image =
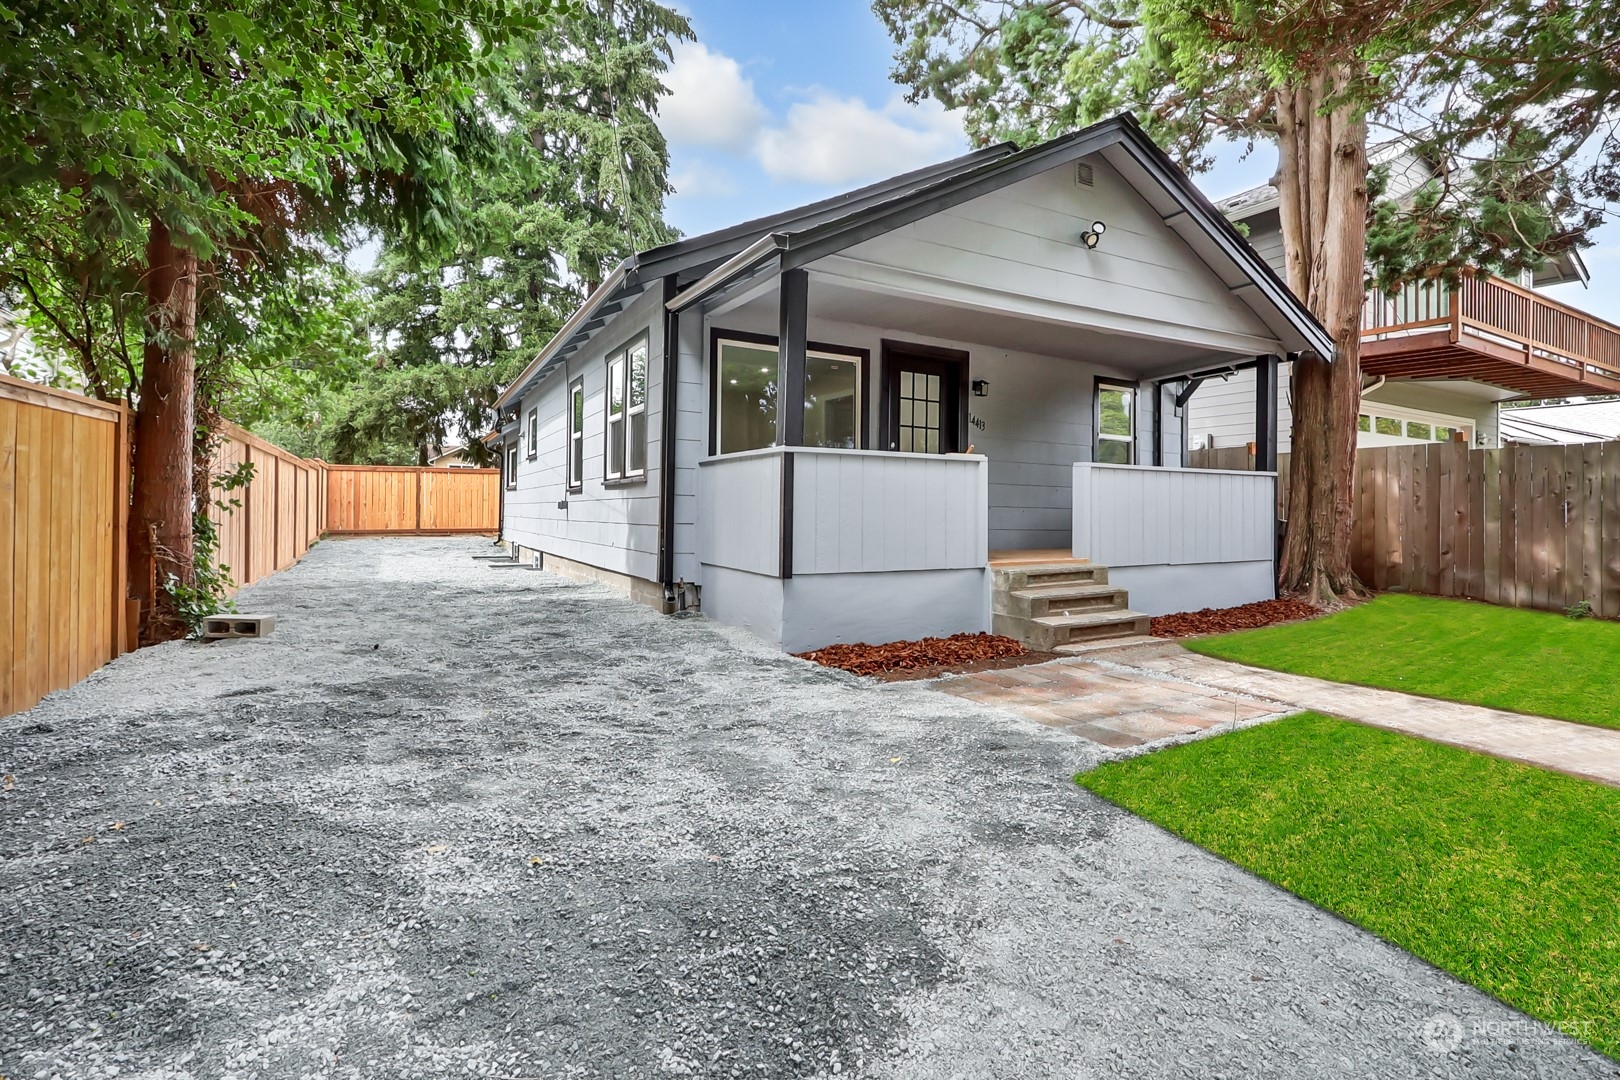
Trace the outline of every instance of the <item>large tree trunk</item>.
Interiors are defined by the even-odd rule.
[[[195,368],[194,345],[197,305],[197,260],[194,253],[176,247],[167,226],[154,219],[149,231],[145,280],[147,335],[134,428],[133,498],[129,523],[129,572],[132,595],[141,602],[140,644],[146,645],[180,636],[186,631],[165,588],[171,576],[188,585],[193,581],[193,459]]]
[[[1307,82],[1278,90],[1280,167],[1278,179],[1288,284],[1329,332],[1337,348],[1333,362],[1307,354],[1293,364],[1293,410],[1287,526],[1279,570],[1279,590],[1325,607],[1362,592],[1351,567],[1355,454],[1360,393],[1359,342],[1364,276],[1367,205],[1367,127],[1358,107],[1334,102],[1354,73],[1339,66]]]

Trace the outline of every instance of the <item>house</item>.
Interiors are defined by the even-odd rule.
[[[611,272],[498,400],[505,479],[502,539],[520,559],[600,582],[667,611],[693,607],[795,652],[841,641],[886,641],[996,628],[1049,647],[1143,628],[1144,615],[1253,601],[1275,595],[1275,474],[1185,470],[1176,399],[1200,372],[1259,369],[1268,387],[1288,354],[1331,355],[1331,341],[1256,252],[1127,115],[1022,150],[1004,143],[804,207],[635,254]],[[1252,428],[1262,464],[1274,463],[1275,397],[1259,394]]]
[[[1572,444],[1620,440],[1620,400],[1609,399],[1505,408],[1499,413],[1503,443],[1534,444]]]
[[[474,468],[478,465],[468,456],[466,445],[452,444],[443,447],[436,453],[430,457],[428,463],[429,467],[444,468]]]
[[[1370,293],[1364,306],[1360,364],[1365,376],[1358,445],[1364,447],[1455,441],[1493,449],[1504,441],[1498,418],[1500,403],[1523,398],[1552,398],[1620,392],[1620,329],[1537,291],[1555,285],[1589,279],[1579,253],[1571,249],[1516,282],[1484,274],[1452,286],[1439,282],[1410,285],[1394,298]],[[1254,398],[1253,375],[1238,374],[1206,381],[1184,409],[1185,438],[1200,460],[1234,461],[1220,451],[1247,445]],[[1269,183],[1218,201],[1217,208],[1245,229],[1252,244],[1280,276],[1285,274],[1278,190]],[[1438,173],[1435,165],[1411,152],[1408,144],[1397,139],[1369,149],[1369,162],[1388,171],[1387,195],[1398,200],[1411,194]],[[1287,454],[1292,421],[1288,391],[1290,371],[1286,363],[1279,372],[1279,448]]]

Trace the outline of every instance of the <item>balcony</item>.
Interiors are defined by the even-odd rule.
[[[1393,298],[1371,292],[1363,306],[1361,364],[1364,373],[1402,379],[1466,379],[1496,385],[1533,398],[1620,394],[1620,327],[1496,277],[1470,277],[1453,286],[1439,281],[1409,285]]]

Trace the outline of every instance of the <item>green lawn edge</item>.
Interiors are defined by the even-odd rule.
[[[1317,619],[1182,642],[1195,653],[1266,669],[1604,727],[1620,728],[1620,694],[1613,693],[1613,671],[1620,656],[1620,623],[1410,594],[1384,594],[1366,603]]]
[[[1413,954],[1529,1015],[1562,1030],[1612,1058],[1620,1057],[1620,906],[1620,790],[1319,714],[1305,714],[1103,765],[1074,777],[1077,784]]]

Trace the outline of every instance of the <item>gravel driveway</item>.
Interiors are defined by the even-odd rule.
[[[663,618],[596,587],[472,562],[481,540],[334,540],[243,596],[242,609],[278,614],[282,626],[265,642],[166,645],[127,657],[27,713],[0,721],[0,771],[16,776],[0,805],[0,1077],[503,1077],[792,1076],[962,1077],[1616,1075],[1616,1066],[1388,945],[1079,790],[1069,778],[1102,751],[1075,738],[914,684],[873,685],[783,656],[699,618]]]

